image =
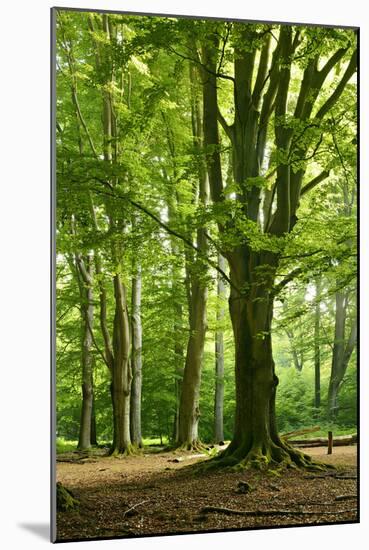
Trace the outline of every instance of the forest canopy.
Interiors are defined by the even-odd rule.
[[[57,9],[56,103],[57,295],[57,436],[84,449],[99,443],[109,445],[113,454],[126,454],[152,440],[195,449],[205,442],[232,441],[221,458],[228,463],[307,462],[280,438],[280,433],[317,424],[340,433],[356,431],[356,282],[357,36],[351,29],[69,11]]]

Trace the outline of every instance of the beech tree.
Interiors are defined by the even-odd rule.
[[[233,44],[234,71],[232,76],[220,74],[219,65],[222,61],[219,35],[211,24],[208,28],[208,40],[203,43],[199,62],[203,68],[204,133],[205,144],[208,148],[207,161],[212,200],[216,204],[224,204],[226,200],[222,175],[218,118],[230,142],[233,153],[233,172],[236,189],[234,202],[238,218],[230,216],[226,223],[218,221],[221,237],[231,228],[240,242],[223,247],[223,253],[229,262],[231,280],[230,309],[236,348],[236,415],[235,432],[231,443],[220,459],[227,464],[250,464],[262,466],[272,461],[304,465],[309,463],[311,459],[295,451],[278,436],[275,413],[275,398],[278,383],[272,353],[271,327],[278,269],[286,247],[287,235],[292,234],[298,220],[297,215],[302,196],[329,176],[328,169],[307,182],[308,161],[324,139],[324,122],[339,100],[356,67],[355,37],[349,33],[346,44],[333,52],[316,46],[320,31],[315,35],[287,25],[281,25],[273,53],[270,55],[271,38],[268,26],[258,28],[253,26],[235,25]],[[272,123],[274,127],[273,146],[276,158],[276,177],[273,189],[274,198],[267,219],[261,221],[262,188],[265,180],[262,172],[266,148],[268,129]],[[223,77],[230,78],[233,84],[234,96],[233,104],[234,120],[228,125],[219,107],[217,81]],[[296,58],[305,57],[300,89],[294,106],[289,100],[292,67]],[[345,56],[349,56],[336,85],[328,85],[328,98],[325,83],[329,74]],[[256,248],[252,239],[252,231],[266,236]],[[320,130],[316,141],[316,126]],[[314,128],[314,133],[309,135],[309,128]],[[258,53],[259,65],[254,64]]]
[[[336,346],[333,363],[348,365],[355,345],[354,330],[344,332],[347,353],[342,351],[342,322],[333,321],[331,296],[338,295],[337,315],[346,308],[347,325],[354,321],[355,229],[356,36],[354,31],[293,25],[259,24],[106,14],[62,13],[58,14],[57,139],[58,235],[58,264],[63,275],[58,292],[63,302],[57,355],[72,387],[78,372],[79,410],[84,411],[79,424],[85,447],[89,445],[88,425],[93,403],[91,364],[97,381],[97,419],[106,434],[112,435],[111,453],[125,454],[142,445],[145,436],[167,437],[188,448],[197,448],[203,435],[219,442],[232,435],[229,447],[211,464],[262,467],[270,463],[311,466],[310,459],[290,447],[278,434],[276,410],[278,375],[294,361],[299,375],[318,367],[326,374],[329,345]],[[75,430],[77,407],[66,396],[60,399],[70,417],[68,433]],[[335,401],[324,378],[320,388],[321,401]],[[274,329],[284,323],[291,342],[281,351],[286,338]],[[85,303],[82,315],[67,300],[72,285],[74,304]],[[224,294],[229,295],[229,312],[223,309]],[[78,340],[71,336],[78,317]],[[301,317],[293,316],[292,309],[301,308]],[[317,280],[321,280],[321,291],[313,291]],[[279,353],[273,355],[272,334]],[[209,317],[214,328],[206,330]],[[112,411],[108,402],[110,382]]]

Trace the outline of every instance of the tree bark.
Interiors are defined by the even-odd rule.
[[[338,400],[338,396],[349,362],[351,356],[356,344],[357,336],[357,321],[355,316],[352,322],[350,332],[347,342],[345,342],[345,331],[347,319],[348,298],[348,294],[338,290],[335,296],[335,331],[331,371],[328,392],[328,415],[333,421],[337,416],[339,407]]]
[[[130,331],[127,302],[127,294],[125,286],[121,280],[120,275],[116,274],[114,278],[115,314],[114,318],[113,339],[114,361],[113,360],[111,375],[112,375],[111,390],[113,409],[113,441],[111,450],[111,454],[128,454],[131,450],[130,425],[130,395],[132,375],[129,357],[130,347]]]
[[[96,446],[98,445],[97,436],[96,415],[95,406],[95,402],[94,393],[93,395],[92,407],[91,422],[91,444],[92,446]]]
[[[81,301],[81,328],[82,332],[81,351],[82,377],[82,397],[81,416],[78,445],[78,449],[82,450],[89,449],[93,443],[91,440],[91,429],[93,402],[93,377],[92,332],[94,317],[93,292],[92,285],[92,261],[90,255],[84,260],[79,255],[76,263],[79,285]]]
[[[225,298],[225,285],[218,271],[217,280],[217,297],[218,299],[216,321],[217,325],[215,336],[215,392],[214,415],[214,439],[216,443],[224,442],[223,412],[224,402],[224,334],[222,324],[224,321],[225,312],[223,302]],[[226,262],[224,257],[220,254],[218,254],[218,265],[224,272],[226,268]]]
[[[314,391],[314,405],[317,413],[319,411],[321,404],[320,370],[320,319],[321,315],[320,308],[320,302],[321,282],[320,278],[317,278],[316,283],[315,309],[314,326],[314,372],[315,376]]]
[[[131,404],[130,418],[131,436],[132,443],[138,447],[142,447],[141,418],[141,403],[142,381],[142,334],[141,311],[141,287],[142,283],[140,266],[138,266],[132,281],[132,305],[131,310],[132,344],[132,357],[131,361],[132,369]]]
[[[207,326],[206,321],[207,286],[206,279],[207,269],[203,259],[198,255],[194,260],[194,265],[187,266],[189,279],[188,292],[189,321],[190,329],[181,392],[179,411],[177,444],[190,449],[194,448],[199,444],[198,431],[198,426],[200,414],[199,403],[202,365],[206,331]],[[192,95],[191,109],[194,146],[199,154],[199,159],[202,151],[202,131],[201,108],[197,91],[198,82],[195,68],[191,64],[190,69],[190,76]],[[205,164],[201,159],[198,164],[199,201],[202,206],[206,206],[208,201],[208,184]],[[197,246],[203,258],[207,253],[207,248],[206,230],[203,226],[197,229]]]
[[[230,268],[231,291],[229,301],[229,306],[235,342],[235,362],[236,406],[234,435],[229,447],[214,460],[215,464],[263,467],[271,462],[302,465],[311,464],[311,459],[293,448],[278,436],[275,409],[275,399],[278,380],[275,371],[272,353],[271,326],[273,314],[274,283],[280,255],[267,251],[254,251],[244,238],[242,243],[224,251]],[[233,165],[234,179],[240,185],[236,199],[247,219],[257,223],[260,206],[260,189],[247,183],[247,179],[258,175],[264,154],[257,146],[259,128],[251,94],[251,86],[254,57],[251,51],[241,52],[235,58],[235,122],[229,129],[233,153]],[[217,38],[214,36],[214,48],[203,46],[203,62],[208,70],[203,79],[204,115],[204,136],[205,148],[209,148],[207,159],[211,195],[214,203],[220,203],[224,200],[218,130],[215,120],[217,115],[216,50]],[[286,114],[290,69],[290,58],[293,48],[291,27],[281,27],[278,47],[280,57],[276,72],[272,70],[269,88],[273,92],[265,94],[263,104],[269,102],[264,124],[268,122],[270,105],[275,95],[275,112],[278,118]],[[281,236],[290,230],[290,165],[281,163],[277,167],[276,191],[277,207],[268,227],[270,232],[276,236]],[[277,149],[288,150],[291,138],[290,130],[278,124],[276,119],[275,130]],[[220,233],[226,233],[228,227],[218,223]]]
[[[120,239],[112,243],[111,250],[111,258],[116,271],[112,281],[114,290],[115,311],[113,325],[113,336],[111,340],[107,326],[106,309],[106,293],[103,282],[100,286],[100,322],[104,339],[106,365],[110,368],[111,380],[110,388],[113,410],[113,440],[110,452],[115,455],[130,453],[132,448],[130,433],[130,396],[132,376],[130,360],[130,325],[128,313],[127,292],[121,273],[121,267],[123,260],[123,233],[125,221],[116,213],[110,200],[105,198],[105,207],[110,230],[120,235]],[[115,41],[116,29],[112,20],[107,13],[101,16],[101,30],[105,35],[106,43],[102,43],[95,40],[95,55],[96,69],[104,78],[104,85],[102,89],[102,143],[104,163],[108,166],[115,166],[119,160],[118,133],[116,113],[114,102],[113,89],[117,84],[115,80],[115,63],[111,56],[111,46]],[[118,181],[117,176],[107,177],[110,186],[114,188]],[[94,32],[94,20],[91,15],[88,20],[91,31]]]

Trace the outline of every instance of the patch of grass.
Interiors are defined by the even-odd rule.
[[[162,442],[159,437],[145,437],[143,438],[143,442],[144,446],[165,446],[169,444],[169,439],[163,435]]]
[[[58,437],[56,441],[56,450],[57,454],[76,450],[77,448],[78,441],[76,440],[67,440],[61,437]]]

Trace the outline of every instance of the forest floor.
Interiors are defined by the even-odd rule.
[[[57,478],[79,501],[78,509],[57,513],[57,541],[166,534],[215,531],[229,529],[246,529],[298,525],[311,525],[357,521],[357,489],[356,446],[334,447],[333,454],[328,456],[326,447],[303,449],[306,453],[323,462],[336,465],[336,471],[310,472],[299,470],[287,470],[282,473],[245,471],[241,472],[218,471],[197,473],[186,466],[209,458],[186,452],[159,452],[153,448],[144,450],[140,455],[118,458],[102,456],[103,451],[93,451],[87,458],[72,452],[58,455]],[[237,515],[223,509],[249,511],[249,515]],[[251,488],[246,492],[242,482],[247,482]]]

